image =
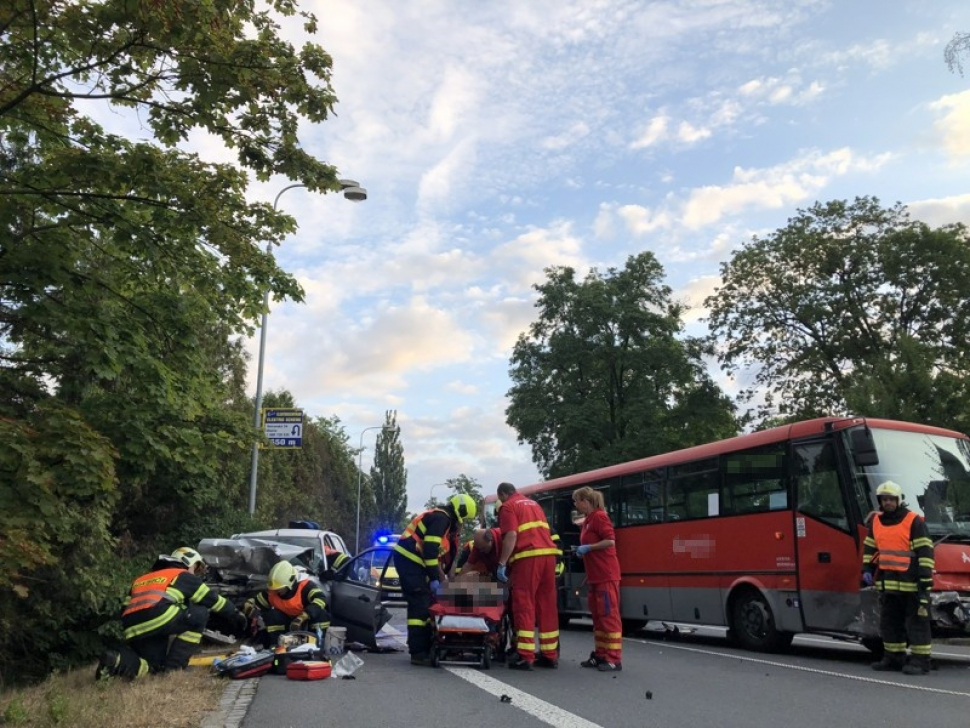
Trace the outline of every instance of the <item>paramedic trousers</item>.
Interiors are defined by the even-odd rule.
[[[173,619],[147,634],[131,640],[119,649],[121,657],[116,674],[131,678],[142,677],[148,674],[177,669],[184,669],[188,666],[189,658],[198,650],[209,615],[209,609],[196,605],[190,605],[184,609]],[[175,637],[169,645],[171,635]]]
[[[928,670],[931,653],[931,621],[928,613],[923,616],[919,615],[919,598],[916,592],[882,591],[881,595],[880,634],[882,638],[886,657],[895,662],[903,662],[906,655],[906,646],[908,641],[913,662],[925,666]]]
[[[410,655],[423,658],[430,655],[432,643],[432,632],[430,610],[432,596],[426,570],[422,567],[401,554],[394,552],[395,566],[399,575],[402,592],[407,605],[408,646]]]
[[[550,555],[523,558],[513,562],[510,575],[511,599],[514,633],[514,644],[519,655],[530,664],[534,661],[537,641],[540,652],[549,659],[558,660],[559,627],[558,622],[557,591],[555,575],[555,557]]]
[[[619,581],[608,581],[588,585],[588,606],[592,616],[594,635],[595,655],[603,660],[616,664],[621,663],[622,633],[622,625],[619,610]]]

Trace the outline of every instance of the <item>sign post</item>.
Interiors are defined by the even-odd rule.
[[[270,444],[263,446],[269,449],[296,449],[302,447],[303,422],[304,414],[302,409],[296,409],[262,408],[264,434]]]

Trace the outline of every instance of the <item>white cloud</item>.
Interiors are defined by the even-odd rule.
[[[931,109],[944,112],[943,117],[937,120],[934,125],[940,137],[941,144],[955,163],[970,154],[970,90],[945,96],[930,105]]]
[[[617,210],[618,216],[624,221],[629,232],[637,236],[641,236],[657,230],[669,227],[672,222],[665,211],[652,211],[640,205],[622,205]]]
[[[959,223],[970,225],[970,194],[959,195],[935,199],[927,199],[910,202],[907,206],[913,218],[924,222],[932,227],[940,227],[948,224]]]
[[[665,139],[667,135],[667,126],[670,119],[664,115],[657,115],[647,125],[637,140],[630,145],[630,148],[636,150],[650,147]]]
[[[561,150],[571,146],[589,134],[590,128],[585,122],[579,121],[574,124],[557,136],[551,136],[544,138],[541,142],[541,147],[552,150]]]
[[[704,275],[690,280],[685,286],[674,292],[673,297],[689,307],[684,317],[685,323],[693,323],[708,315],[708,310],[702,306],[706,298],[713,294],[715,290],[722,283],[719,275]]]

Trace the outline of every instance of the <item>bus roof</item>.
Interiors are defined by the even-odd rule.
[[[841,430],[865,424],[876,428],[898,430],[964,439],[969,439],[962,433],[932,426],[900,421],[862,417],[835,417],[829,416],[789,424],[636,460],[570,475],[517,488],[517,492],[527,495],[551,489],[567,488],[571,486],[579,487],[592,481],[606,480],[621,475],[714,457],[722,454],[764,446],[779,442],[821,434],[834,430]],[[485,498],[486,504],[497,499],[494,493]]]

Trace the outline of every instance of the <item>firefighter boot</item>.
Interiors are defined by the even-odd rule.
[[[871,669],[878,671],[898,671],[903,670],[905,659],[903,655],[899,655],[895,653],[890,653],[886,652],[880,661],[871,664]]]
[[[120,667],[121,657],[120,653],[114,650],[107,650],[100,656],[95,675],[96,682],[116,675]]]
[[[902,669],[903,674],[916,676],[928,674],[930,670],[929,658],[921,656],[911,655],[908,662]]]

